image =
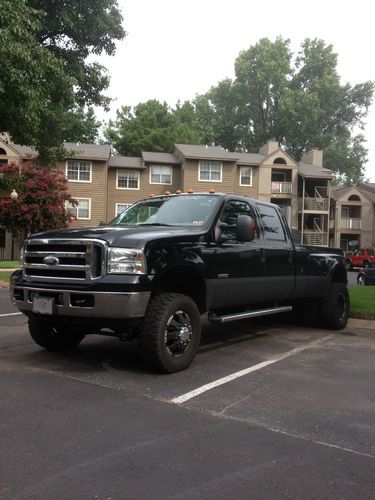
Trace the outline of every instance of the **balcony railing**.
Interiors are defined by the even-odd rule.
[[[271,184],[271,193],[274,194],[288,194],[292,193],[292,182],[284,182],[272,181]]]
[[[329,245],[328,244],[328,234],[324,232],[309,230],[304,230],[302,243],[306,245],[323,246]]]
[[[321,211],[328,211],[329,207],[329,199],[327,198],[323,198],[305,197],[304,202],[304,210]],[[302,206],[302,201],[301,204]]]
[[[343,229],[361,229],[361,219],[359,218],[342,218],[340,222],[340,228]]]

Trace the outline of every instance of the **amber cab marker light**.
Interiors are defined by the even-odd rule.
[[[177,189],[176,192],[177,195],[181,194],[183,192],[179,189]]]
[[[209,191],[210,195],[211,194],[215,193],[215,189],[214,188],[210,188]]]
[[[191,188],[190,187],[187,191],[188,194],[192,194],[193,193],[193,189]]]
[[[154,193],[150,193],[149,196],[151,198],[155,196]]]
[[[170,195],[171,194],[170,191],[167,190],[167,192],[166,190],[164,194],[166,195]]]

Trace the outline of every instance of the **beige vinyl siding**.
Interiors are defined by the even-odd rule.
[[[235,189],[236,169],[236,163],[223,161],[222,164],[222,182],[208,181],[199,181],[199,160],[186,160],[183,165],[183,191],[187,191],[188,189],[192,189],[197,192],[205,192],[212,188],[217,192],[228,192],[233,193]]]
[[[108,172],[107,222],[108,221],[114,218],[116,214],[115,212],[117,203],[126,204],[132,204],[141,199],[149,197],[152,193],[154,196],[163,194],[167,191],[174,193],[177,189],[181,189],[181,176],[179,167],[173,166],[172,181],[172,185],[154,184],[150,184],[149,180],[150,174],[150,169],[148,164],[145,169],[140,169],[139,186],[139,190],[128,189],[117,189],[116,184],[116,168],[110,168]]]
[[[91,182],[82,182],[68,181],[68,188],[69,192],[73,197],[80,198],[87,198],[91,199],[91,215],[89,220],[76,220],[72,222],[71,227],[97,226],[100,221],[106,220],[107,216],[106,212],[107,208],[106,200],[107,196],[107,163],[104,161],[96,161],[92,160]],[[58,162],[57,166],[62,170],[65,176],[66,166],[66,161]]]
[[[253,198],[258,198],[258,190],[259,170],[259,166],[250,166],[252,169],[252,186],[240,186],[240,173],[241,167],[248,167],[248,165],[238,165],[237,169],[236,182],[235,193],[243,196],[247,196]]]

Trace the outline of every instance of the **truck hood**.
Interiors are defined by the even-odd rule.
[[[143,248],[148,241],[174,237],[178,239],[179,237],[191,239],[197,238],[206,232],[199,228],[194,227],[190,228],[185,227],[147,226],[136,227],[112,226],[104,226],[102,227],[93,227],[70,229],[55,230],[41,233],[33,234],[30,239],[39,238],[48,239],[52,238],[57,239],[97,239],[106,241],[111,246],[117,247]]]

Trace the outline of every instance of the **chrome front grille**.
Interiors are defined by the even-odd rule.
[[[88,239],[79,240],[59,239],[32,239],[25,242],[24,249],[22,270],[24,278],[29,281],[33,280],[54,282],[63,281],[72,281],[91,282],[102,276],[105,272],[105,256],[107,247],[106,243],[100,240]]]

